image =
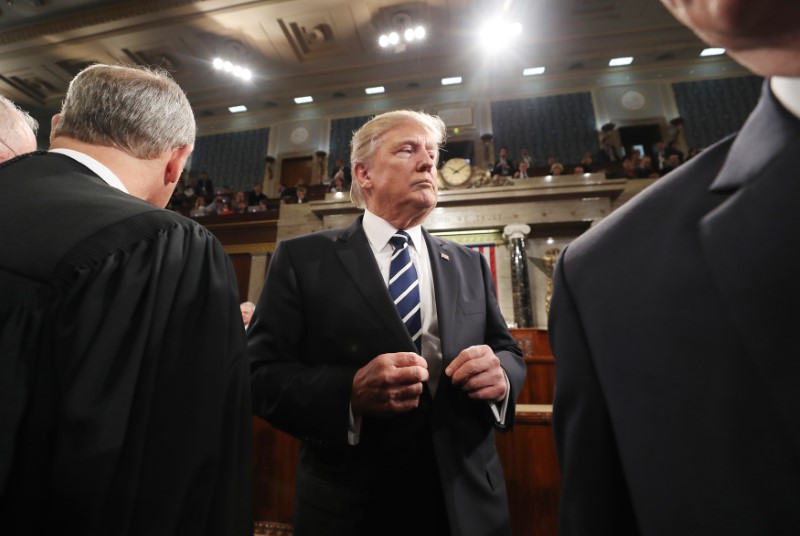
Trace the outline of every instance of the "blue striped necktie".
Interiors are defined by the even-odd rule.
[[[397,231],[389,241],[394,248],[390,264],[389,283],[389,292],[412,339],[417,349],[417,353],[421,354],[421,338],[422,332],[420,302],[419,282],[416,270],[412,262],[408,247],[410,236],[404,231]]]

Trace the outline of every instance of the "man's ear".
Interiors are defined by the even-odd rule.
[[[372,186],[372,182],[368,172],[366,168],[363,163],[359,163],[355,165],[353,171],[353,175],[355,179],[358,183],[362,190],[369,190]]]
[[[60,114],[55,114],[51,119],[51,129],[49,139],[51,144],[53,143],[54,137],[54,132],[58,123],[59,123],[60,119]]]
[[[188,145],[173,149],[172,153],[165,168],[164,175],[164,183],[176,183],[180,177],[186,162],[193,149],[193,145]]]

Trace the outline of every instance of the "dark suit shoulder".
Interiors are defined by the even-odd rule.
[[[570,244],[567,254],[570,260],[589,256],[596,260],[613,258],[617,255],[630,256],[631,250],[635,250],[640,259],[644,250],[661,247],[659,240],[683,231],[725,199],[725,195],[709,191],[710,187],[724,163],[736,136],[730,136],[709,148],[693,159],[657,181]]]

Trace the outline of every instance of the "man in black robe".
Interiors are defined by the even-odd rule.
[[[38,199],[40,210],[31,210],[30,204],[10,203],[0,217],[0,476],[0,518],[3,534],[252,535],[249,379],[234,275],[229,259],[212,234],[192,221],[164,209],[194,144],[195,126],[190,105],[180,88],[164,74],[141,69],[95,65],[81,72],[71,83],[60,114],[53,118],[50,151],[22,155],[0,166],[0,188],[22,199]]]

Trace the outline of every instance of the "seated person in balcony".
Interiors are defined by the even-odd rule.
[[[296,191],[296,204],[304,204],[308,203],[307,192],[307,188],[304,186],[299,186]]]
[[[578,174],[582,175],[586,173],[586,171],[583,166],[579,165],[578,165],[573,168],[572,174]]]
[[[530,177],[528,170],[528,164],[525,160],[521,160],[519,164],[519,170],[514,174],[514,178],[525,178]]]
[[[190,211],[190,217],[199,217],[206,216],[209,212],[209,207],[206,206],[205,198],[201,196],[196,198],[194,207]]]
[[[652,164],[652,158],[649,156],[643,156],[639,163],[639,166],[635,168],[635,174],[637,178],[646,178],[657,177],[659,176],[657,171],[653,169]]]
[[[328,192],[334,193],[347,191],[347,188],[345,187],[344,174],[340,171],[335,174],[332,180],[331,185]]]
[[[518,165],[524,162],[526,163],[528,168],[532,167],[533,163],[533,157],[530,156],[526,148],[524,146],[520,151],[520,157]]]
[[[673,153],[668,156],[665,164],[661,171],[661,176],[663,176],[675,169],[681,165],[680,157],[677,153]]]
[[[559,162],[554,162],[551,167],[550,170],[550,174],[554,176],[559,176],[563,174],[564,172],[564,165]]]
[[[495,175],[513,177],[515,172],[513,165],[509,157],[507,148],[503,147],[499,149],[498,158],[493,167],[491,172],[494,177]]]
[[[591,152],[587,151],[583,155],[580,161],[580,165],[584,168],[584,172],[591,173],[593,169],[593,160]]]
[[[635,170],[635,166],[633,160],[630,158],[624,158],[622,162],[622,178],[631,179],[637,178]]]
[[[263,192],[263,186],[261,182],[254,183],[254,191],[248,192],[247,197],[247,205],[254,206],[258,205],[261,200],[266,200],[267,196]]]
[[[237,191],[233,199],[231,209],[236,213],[246,213],[248,204],[246,194],[242,191]]]

